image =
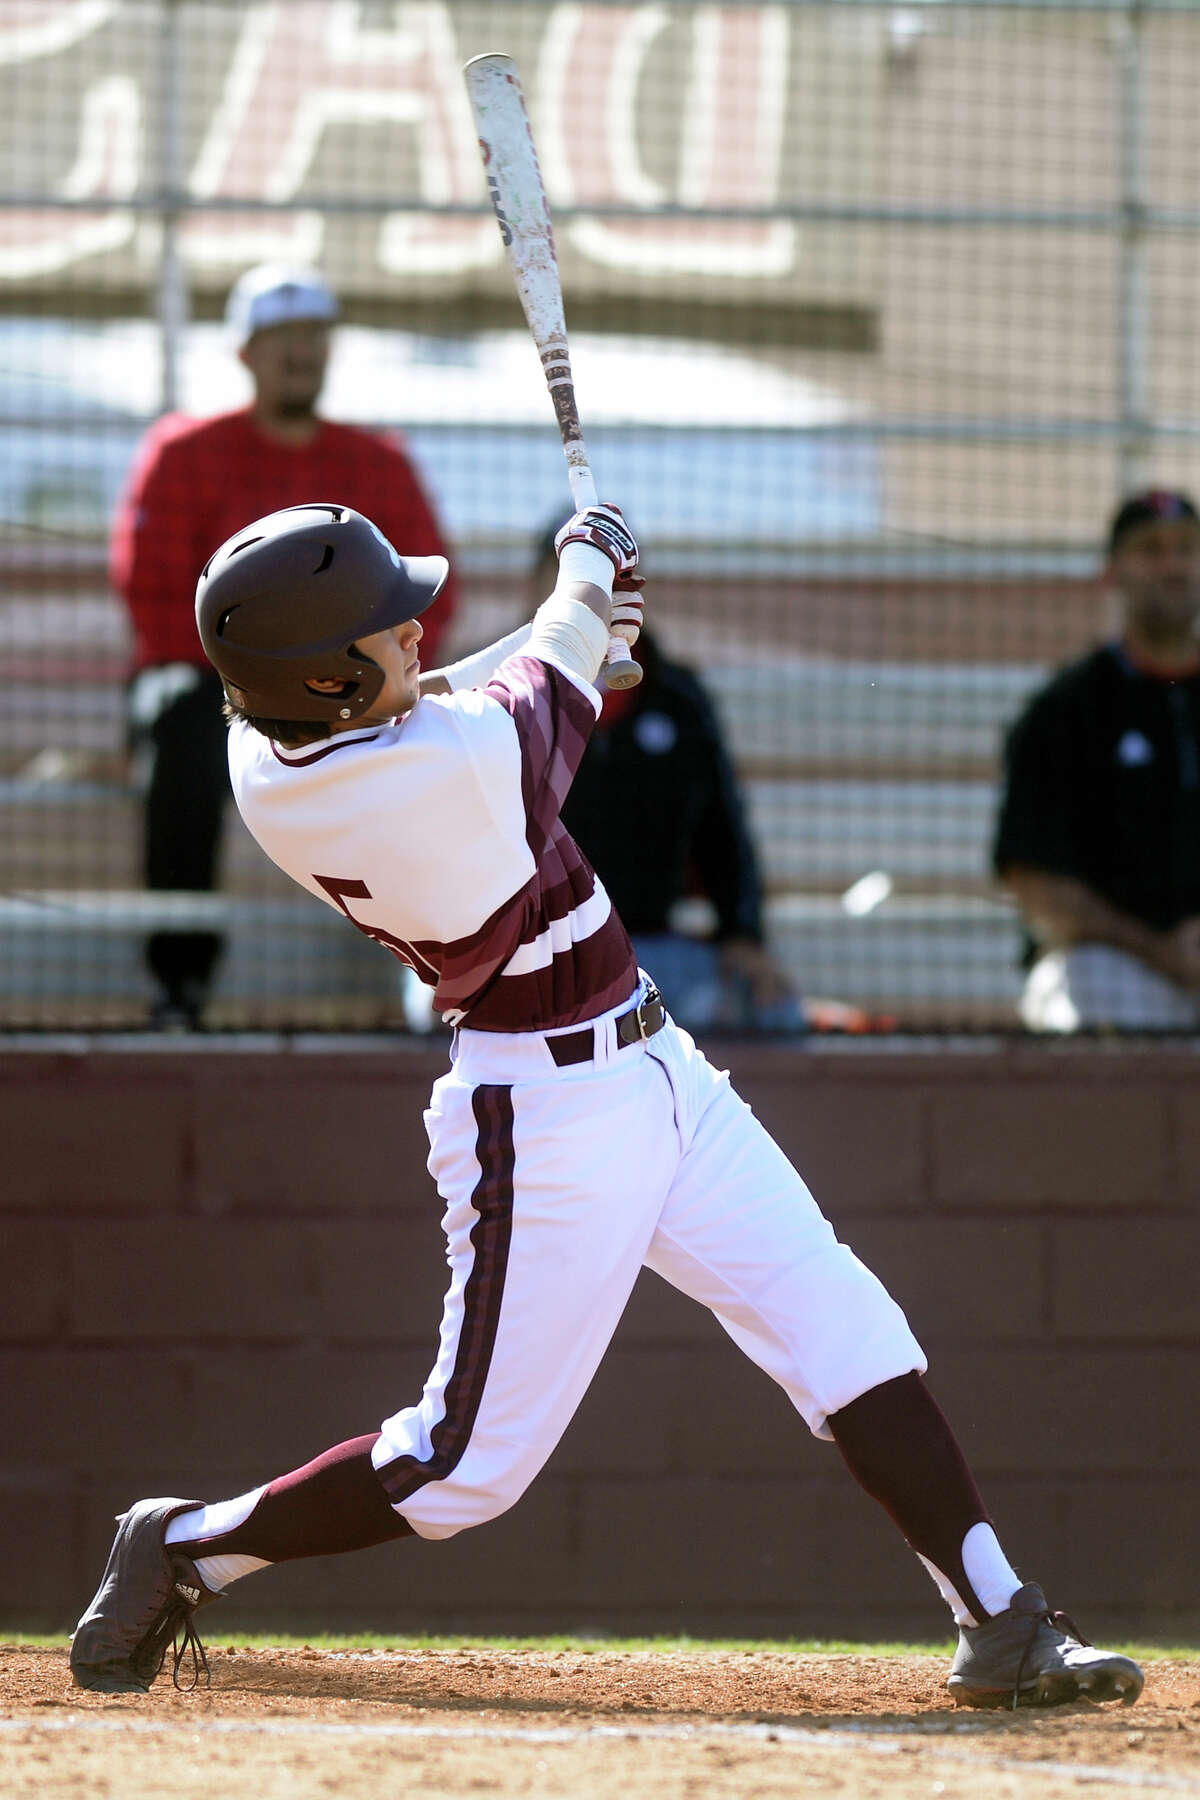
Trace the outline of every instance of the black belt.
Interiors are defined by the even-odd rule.
[[[648,986],[644,998],[616,1020],[618,1048],[648,1039],[662,1029],[667,1019],[665,1007],[656,987]],[[577,1031],[546,1037],[545,1042],[556,1065],[560,1068],[591,1061],[595,1053],[594,1027],[589,1026]]]

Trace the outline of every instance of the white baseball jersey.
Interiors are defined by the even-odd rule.
[[[601,883],[557,817],[600,707],[592,688],[543,657],[520,653],[503,662],[485,688],[422,698],[408,715],[390,723],[351,730],[297,749],[283,749],[240,722],[229,733],[233,792],[244,822],[266,853],[302,886],[341,912],[435,987],[435,1005],[448,1021],[499,1032],[566,1026],[595,1016],[632,995],[637,975],[632,947]]]
[[[431,1170],[443,1202],[449,1276],[438,1354],[420,1400],[384,1420],[372,1457],[389,1500],[419,1535],[438,1539],[495,1516],[515,1501],[551,1454],[601,1358],[643,1265],[710,1308],[736,1343],[784,1388],[814,1434],[829,1437],[828,1417],[870,1388],[926,1364],[900,1308],[835,1234],[797,1173],[720,1073],[670,1020],[649,1038],[625,1036],[619,1027],[640,979],[627,936],[601,885],[557,817],[599,708],[593,689],[541,654],[509,656],[483,689],[421,699],[407,717],[287,751],[243,725],[231,730],[230,759],[235,797],[249,829],[277,864],[436,985],[436,1005],[457,1023],[450,1071],[436,1082],[426,1116]],[[555,1054],[555,1036],[573,1039],[569,1060]]]

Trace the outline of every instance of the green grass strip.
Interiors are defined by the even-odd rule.
[[[209,1648],[267,1649],[416,1654],[422,1652],[477,1652],[593,1655],[630,1653],[683,1654],[723,1654],[850,1655],[866,1657],[950,1656],[952,1640],[915,1642],[859,1642],[835,1639],[712,1639],[683,1636],[628,1637],[586,1632],[529,1636],[466,1634],[417,1634],[319,1630],[314,1632],[229,1630],[202,1634]],[[66,1649],[70,1633],[48,1631],[0,1621],[0,1644],[7,1648]],[[1200,1661],[1200,1646],[1156,1643],[1112,1646],[1140,1661],[1169,1660]]]

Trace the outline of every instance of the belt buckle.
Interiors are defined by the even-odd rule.
[[[650,985],[643,1000],[635,1007],[622,1023],[625,1028],[632,1017],[636,1031],[636,1037],[631,1034],[627,1039],[623,1028],[622,1035],[626,1042],[645,1041],[662,1029],[666,1021],[665,1008],[660,994],[654,986]]]

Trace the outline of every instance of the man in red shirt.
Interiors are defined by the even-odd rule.
[[[408,457],[397,444],[360,428],[328,421],[317,413],[338,301],[323,279],[311,270],[268,265],[247,271],[231,292],[226,316],[238,357],[254,381],[252,404],[205,420],[167,414],[149,430],[138,451],[114,522],[110,578],[129,608],[135,645],[129,708],[133,741],[151,754],[145,813],[145,877],[148,889],[206,891],[214,888],[224,805],[229,793],[221,683],[203,653],[195,627],[194,596],[198,577],[211,553],[244,523],[282,508],[315,500],[337,501],[368,514],[389,539],[415,554],[446,554],[437,519]],[[189,1029],[198,1026],[221,947],[219,933],[155,932],[147,942],[147,961],[160,991],[151,1019],[159,1028]],[[426,646],[435,653],[457,603],[453,574],[424,620]]]

